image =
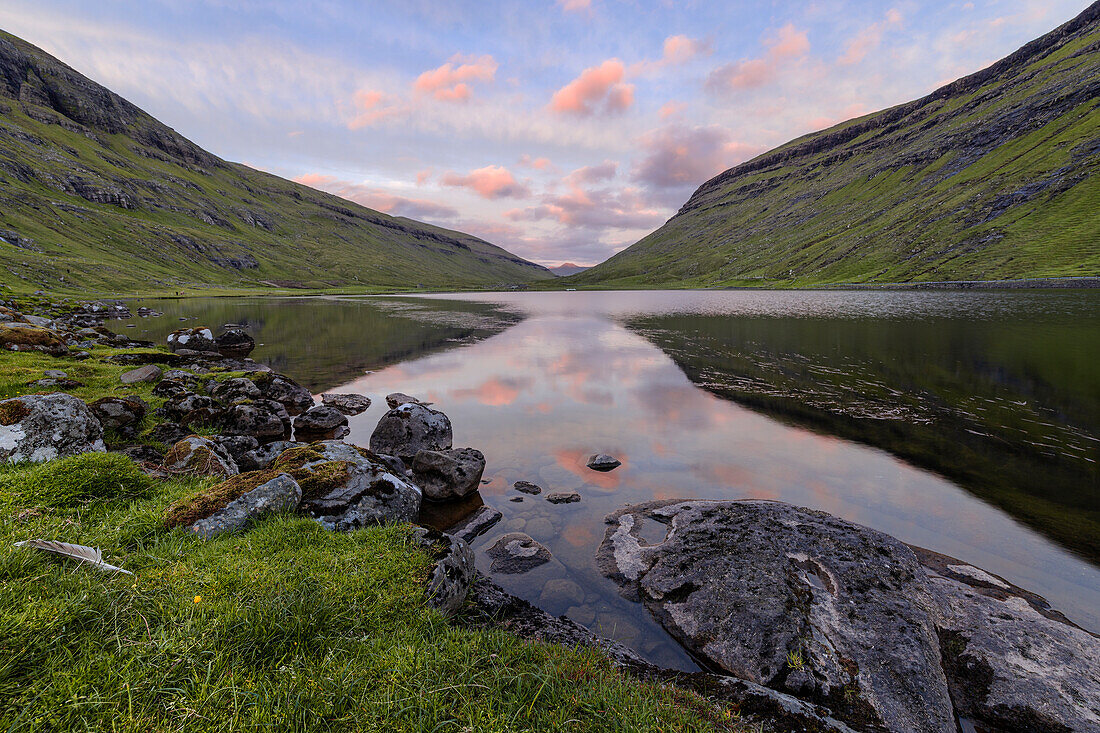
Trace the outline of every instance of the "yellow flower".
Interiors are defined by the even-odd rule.
[[[194,603],[199,603],[202,601],[202,597],[198,595],[197,594],[194,598]]]

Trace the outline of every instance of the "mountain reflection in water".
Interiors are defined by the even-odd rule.
[[[179,306],[205,324],[248,320],[263,347],[254,356],[266,361],[285,333],[292,333],[294,362],[272,365],[317,388],[336,387],[374,397],[371,409],[351,419],[351,441],[365,446],[392,390],[435,402],[453,421],[456,446],[482,449],[488,462],[480,498],[430,517],[442,524],[483,502],[503,512],[504,520],[474,542],[480,569],[489,570],[484,552],[503,532],[524,531],[550,548],[554,561],[526,574],[494,578],[509,591],[630,645],[657,663],[691,670],[693,663],[638,604],[625,602],[593,566],[606,514],[624,504],[681,497],[776,499],[824,510],[984,568],[1043,595],[1074,621],[1100,631],[1100,573],[1096,566],[1098,509],[1097,426],[1100,421],[1100,294],[1093,292],[663,292],[469,294],[328,301],[286,308],[264,300],[265,318],[251,320],[256,300],[206,312],[209,300],[182,301]],[[584,467],[587,456],[606,452],[624,461],[620,469],[601,475]],[[579,504],[550,505],[544,492],[572,489],[583,495]],[[510,488],[519,479],[542,485],[542,496],[521,495]],[[330,315],[347,325],[324,330]],[[279,334],[268,330],[280,318]]]

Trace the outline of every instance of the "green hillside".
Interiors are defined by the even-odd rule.
[[[20,292],[35,289],[115,292],[160,291],[207,286],[237,287],[491,287],[554,277],[549,271],[475,237],[385,214],[242,165],[226,162],[203,150],[125,100],[24,41],[0,31],[0,283]]]
[[[1100,66],[1100,3],[1094,3],[1080,16],[984,70],[954,82],[921,99],[805,136],[727,171],[704,183],[666,225],[602,264],[569,280],[575,283],[624,286],[790,285],[851,282],[865,283],[1100,275]]]

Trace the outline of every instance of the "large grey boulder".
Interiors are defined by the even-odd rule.
[[[315,443],[282,455],[273,465],[277,469],[283,465],[293,466],[296,475],[309,474],[316,478],[311,483],[309,494],[303,498],[302,508],[326,528],[339,531],[353,530],[369,525],[412,521],[418,514],[422,499],[421,490],[404,477],[397,475],[377,457],[361,449],[338,440]]]
[[[935,602],[925,583],[922,567],[912,550],[894,538],[816,511],[768,501],[671,501],[627,507],[607,516],[609,527],[597,555],[600,569],[618,583],[626,596],[643,602],[655,617],[684,647],[731,675],[828,706],[842,719],[859,728],[883,727],[893,732],[956,730],[933,617]],[[664,540],[653,544],[643,539],[654,522],[667,528]]]
[[[418,403],[405,403],[389,411],[381,418],[370,439],[370,447],[372,451],[398,456],[407,464],[411,464],[420,450],[444,451],[452,448],[452,429],[450,421],[445,414]]]
[[[285,375],[259,371],[251,373],[248,378],[253,381],[260,391],[263,398],[278,402],[283,405],[290,416],[295,416],[313,407],[314,403],[312,395],[310,391]]]
[[[244,494],[210,516],[195,522],[188,529],[206,539],[210,539],[216,536],[241,530],[250,522],[270,514],[296,509],[301,499],[302,492],[297,482],[285,472]]]
[[[204,327],[195,327],[176,330],[167,336],[167,345],[170,351],[174,353],[180,351],[217,353],[218,349],[211,329]]]
[[[252,401],[262,397],[261,391],[252,380],[242,377],[238,377],[220,381],[212,381],[209,386],[209,392],[213,398],[224,404],[231,404],[246,401]]]
[[[217,350],[223,356],[236,359],[242,359],[248,356],[255,347],[255,340],[242,329],[233,328],[218,336],[214,339]]]
[[[1046,732],[1100,730],[1100,638],[1070,623],[1038,597],[980,569],[927,551],[919,551],[936,608],[935,618],[948,682],[957,713],[992,730]]]
[[[348,434],[348,419],[345,414],[333,407],[322,405],[310,408],[294,418],[293,423],[295,438],[300,441],[307,442],[323,439],[339,439]]]
[[[426,582],[426,595],[429,606],[438,610],[446,616],[452,616],[462,607],[468,592],[476,576],[475,559],[474,554],[466,542],[459,538],[417,526],[413,531],[413,538],[416,543],[429,552],[435,562]]]
[[[413,480],[423,490],[425,498],[434,501],[443,501],[462,498],[478,490],[486,464],[484,456],[480,451],[470,448],[444,450],[419,450],[412,463]]]
[[[226,433],[238,435],[246,435],[254,437],[261,443],[284,440],[291,436],[291,420],[285,407],[277,401],[265,399],[258,399],[251,402],[245,402],[231,405],[220,412],[217,418],[218,425]]]
[[[548,549],[528,535],[520,532],[513,532],[501,536],[486,552],[492,560],[490,571],[494,573],[507,574],[513,574],[524,573],[548,562],[553,558]]]
[[[89,452],[106,452],[102,425],[88,406],[77,397],[62,392],[46,395],[26,396],[0,401],[0,459],[12,462],[42,462]]]

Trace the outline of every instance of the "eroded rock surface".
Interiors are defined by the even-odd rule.
[[[371,404],[370,398],[362,395],[351,393],[327,393],[322,395],[322,403],[338,410],[345,415],[350,416],[358,415],[368,409]]]
[[[45,395],[31,395],[0,401],[0,460],[15,462],[29,461],[40,462],[71,456],[86,452],[105,452],[102,425],[90,408],[80,398],[64,393]]]
[[[464,540],[434,530],[418,527],[413,530],[413,540],[429,551],[435,562],[426,584],[427,604],[447,616],[452,616],[462,607],[470,587],[476,576],[475,559],[472,551]]]
[[[480,451],[469,448],[444,450],[422,450],[417,453],[412,464],[413,480],[423,490],[425,498],[434,501],[444,501],[464,497],[478,490],[485,466],[485,457]]]
[[[399,456],[406,464],[411,464],[420,450],[441,451],[452,448],[452,429],[450,421],[445,414],[418,403],[404,403],[386,413],[380,420],[370,439],[370,447],[374,452]]]
[[[505,574],[516,574],[526,572],[550,561],[552,556],[548,549],[528,535],[520,532],[515,532],[502,535],[486,553],[492,558],[491,572]]]
[[[775,502],[672,501],[628,507],[607,516],[608,530],[597,556],[601,570],[619,584],[626,596],[642,601],[662,625],[690,651],[731,675],[825,705],[854,727],[869,729],[880,726],[892,731],[955,731],[955,726],[933,618],[935,602],[924,581],[922,566],[910,548],[889,536],[822,513]],[[668,528],[664,540],[653,545],[644,540],[653,521]]]
[[[215,353],[218,351],[213,332],[207,327],[190,328],[180,329],[169,334],[167,338],[167,346],[171,352],[187,351],[194,352],[211,352]]]
[[[188,528],[206,539],[241,530],[250,522],[273,513],[295,510],[301,499],[301,489],[295,480],[286,473],[282,473],[241,496],[210,516],[194,523]]]

